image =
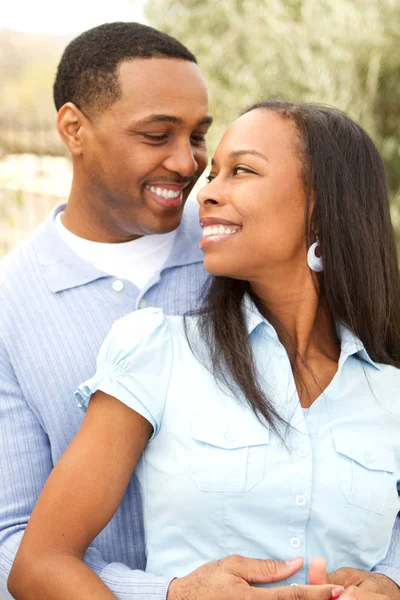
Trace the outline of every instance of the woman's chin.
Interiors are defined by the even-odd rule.
[[[204,266],[207,272],[211,275],[215,277],[226,277],[234,279],[247,279],[238,272],[237,265],[235,266],[231,264],[226,264],[226,261],[220,261],[210,257],[204,256]]]

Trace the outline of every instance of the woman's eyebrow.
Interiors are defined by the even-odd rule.
[[[229,159],[237,158],[248,154],[261,158],[266,161],[268,162],[268,158],[264,155],[254,150],[248,149],[242,149],[244,150],[240,150],[232,151],[228,156]],[[215,162],[214,158],[211,158],[211,166],[215,166]]]
[[[242,149],[244,150],[239,150],[233,151],[229,154],[229,158],[237,158],[244,155],[249,154],[254,156],[259,157],[268,162],[268,158],[266,156],[259,152],[251,149]]]

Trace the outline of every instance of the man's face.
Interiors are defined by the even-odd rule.
[[[175,229],[180,223],[185,202],[192,188],[208,163],[205,136],[211,123],[208,105],[206,85],[196,64],[183,60],[158,58],[123,61],[118,68],[122,96],[107,109],[91,119],[85,119],[82,131],[82,151],[80,155],[81,193],[82,201],[90,203],[90,212],[96,211],[96,217],[106,232],[107,241],[122,241],[146,234],[163,233]]]

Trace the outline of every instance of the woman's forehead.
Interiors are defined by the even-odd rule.
[[[281,117],[279,114],[271,110],[260,108],[246,113],[233,122],[227,130],[216,150],[214,157],[217,161],[219,155],[224,156],[243,149],[247,149],[254,150],[260,153],[265,154],[283,155],[294,154],[298,139],[298,135],[296,127],[294,123],[291,119]]]

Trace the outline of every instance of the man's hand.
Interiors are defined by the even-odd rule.
[[[341,568],[336,571],[330,573],[326,573],[326,562],[322,557],[316,557],[311,563],[309,571],[309,583],[318,585],[325,584],[336,584],[346,588],[346,593],[341,595],[341,599],[368,600],[384,600],[388,599],[393,600],[400,600],[400,589],[394,581],[384,575],[367,571],[346,567]]]
[[[167,600],[329,600],[343,592],[343,587],[335,585],[295,586],[278,587],[269,589],[253,587],[249,584],[254,583],[258,584],[276,582],[286,579],[296,573],[304,565],[301,557],[288,562],[273,560],[250,559],[235,555],[213,562],[206,564],[184,577],[173,580],[170,585],[167,596]]]

